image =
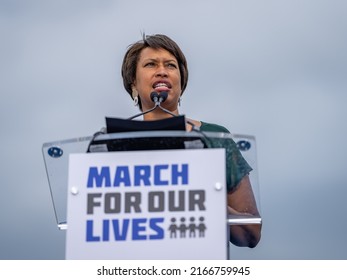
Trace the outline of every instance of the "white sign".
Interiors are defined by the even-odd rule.
[[[195,150],[138,151],[101,153],[75,154],[70,155],[69,168],[66,255],[66,259],[214,259],[226,259],[228,243],[225,174],[225,149],[202,149]]]

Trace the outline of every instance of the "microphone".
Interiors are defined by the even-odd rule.
[[[162,107],[161,104],[161,103],[165,102],[168,96],[168,92],[164,91],[163,91],[158,94],[157,92],[153,91],[150,95],[151,100],[155,103],[154,107],[144,112],[142,112],[133,116],[127,119],[131,120],[135,118],[146,114],[153,111],[154,110],[158,107],[163,111],[169,114],[174,117],[175,117],[179,116]],[[200,131],[200,129],[196,127],[193,123],[187,120],[186,121],[187,123],[191,125],[193,130],[198,131]]]
[[[164,91],[165,92],[160,92],[159,95],[159,102],[162,103],[167,99],[168,95],[168,93]]]
[[[160,92],[159,94],[156,92],[152,92],[150,95],[151,100],[156,104],[159,106],[161,102],[162,103],[167,99],[168,95],[168,93],[166,92]]]
[[[168,96],[168,92],[164,91],[162,93],[161,91],[158,95],[159,100],[158,101],[158,107],[163,111],[175,117],[179,116],[175,114],[174,114],[168,110],[162,107],[161,104],[162,103],[166,100]]]
[[[134,119],[135,118],[146,114],[153,111],[154,110],[159,106],[160,106],[160,102],[163,102],[160,99],[159,94],[155,91],[150,94],[150,96],[151,100],[155,103],[153,108],[150,109],[144,112],[142,112],[133,116],[128,118],[130,120]],[[167,95],[166,96],[167,98]]]
[[[159,98],[159,94],[156,92],[152,92],[150,95],[151,100],[155,103],[157,103]]]

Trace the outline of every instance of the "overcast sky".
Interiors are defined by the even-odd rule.
[[[347,2],[342,0],[262,0],[238,1],[234,0],[158,1],[113,0],[93,1],[0,0],[0,125],[2,129],[0,167],[1,188],[0,203],[0,259],[63,259],[65,255],[65,232],[57,230],[41,149],[43,143],[82,136],[89,136],[104,125],[104,116],[127,117],[138,112],[123,88],[120,73],[121,61],[128,45],[140,39],[142,31],[148,34],[161,33],[168,35],[180,45],[188,60],[190,78],[187,89],[183,96],[181,112],[192,118],[224,125],[233,133],[254,135],[257,140],[261,211],[264,222],[262,240],[254,250],[231,246],[231,259],[347,259],[347,202],[347,171],[346,126],[347,112]]]

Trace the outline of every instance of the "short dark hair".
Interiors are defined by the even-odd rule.
[[[183,53],[177,44],[172,39],[165,35],[159,34],[151,35],[147,35],[143,34],[143,39],[129,46],[123,60],[122,67],[121,71],[123,80],[123,84],[126,90],[132,98],[132,86],[136,78],[136,72],[137,64],[139,60],[141,51],[148,47],[155,49],[164,49],[171,53],[176,59],[178,63],[181,77],[181,83],[182,95],[186,88],[188,81],[188,73],[187,62],[185,57]],[[142,109],[141,100],[139,100],[139,108]]]

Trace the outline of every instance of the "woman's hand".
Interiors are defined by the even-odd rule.
[[[228,213],[234,215],[249,217],[259,216],[259,214],[254,196],[248,175],[246,175],[240,182],[233,192],[228,193]],[[252,224],[248,225],[230,225],[230,240],[233,244],[237,246],[248,247],[252,248],[256,246],[260,240],[261,234],[261,224]]]

